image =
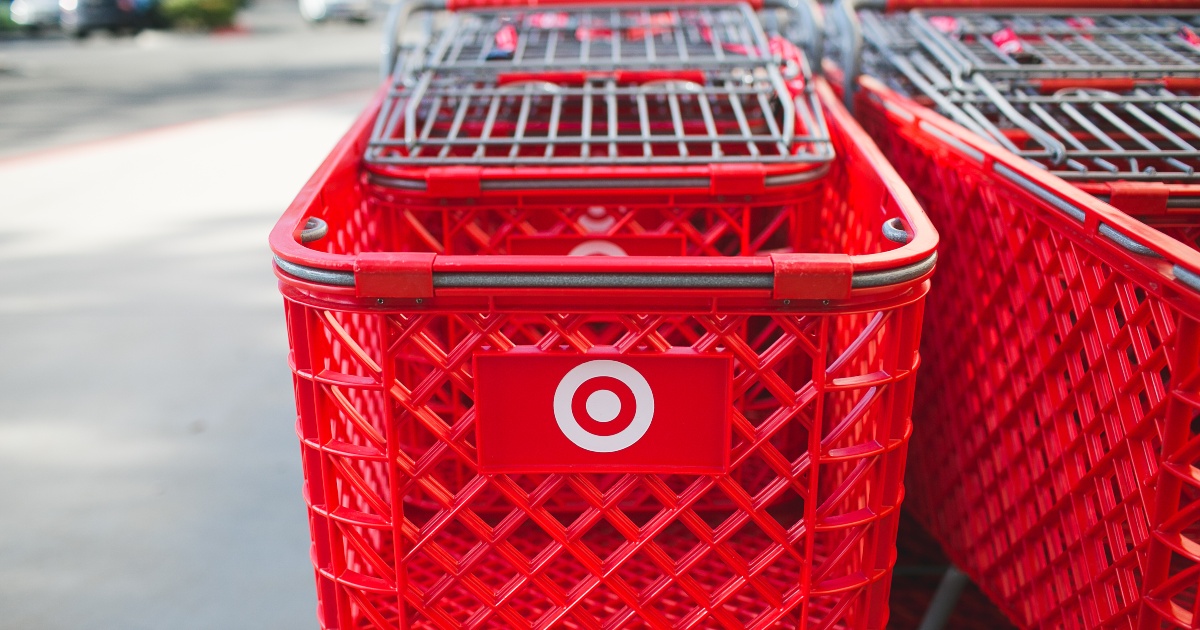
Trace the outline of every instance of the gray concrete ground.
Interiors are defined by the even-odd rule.
[[[282,310],[271,272],[265,236],[275,219],[363,105],[375,81],[378,26],[310,29],[300,24],[290,5],[260,3],[249,13],[250,35],[212,38],[155,34],[135,40],[0,42],[0,58],[9,69],[0,79],[0,224],[0,629],[119,629],[306,628],[316,624]]]
[[[379,20],[366,25],[335,23],[309,26],[299,17],[294,0],[256,0],[240,17],[241,32],[212,36],[147,30],[135,37],[115,37],[99,34],[79,43],[60,36],[0,41],[0,156],[106,137],[121,133],[366,88],[376,83],[381,45]]]

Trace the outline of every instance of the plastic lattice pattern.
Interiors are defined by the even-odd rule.
[[[600,315],[577,313],[552,316],[490,313],[349,313],[288,303],[295,353],[300,422],[324,626],[329,627],[396,627],[402,617],[416,627],[615,627],[638,622],[650,627],[765,627],[783,620],[816,628],[880,626],[890,572],[908,423],[913,347],[895,343],[919,325],[920,305],[861,315]],[[475,455],[470,356],[522,345],[582,353],[599,342],[636,354],[687,346],[704,353],[730,353],[736,358],[733,469],[729,475],[480,475],[472,473]]]
[[[926,358],[915,408],[913,461],[909,469],[910,504],[952,557],[1017,624],[1024,627],[1117,628],[1195,627],[1200,620],[1196,588],[1200,581],[1200,328],[1192,294],[1160,269],[1158,258],[1134,256],[1114,243],[1082,232],[1083,225],[1056,206],[1000,179],[1000,151],[983,151],[943,120],[936,128],[893,106],[893,113],[872,98],[859,99],[865,123],[944,231],[937,291],[931,296],[922,352]],[[1060,182],[1061,190],[1046,194],[1062,199],[1074,192]],[[1154,247],[1168,247],[1168,240],[1158,235]]]

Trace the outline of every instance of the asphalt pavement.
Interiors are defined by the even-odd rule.
[[[265,239],[272,224],[363,106],[376,82],[380,24],[306,27],[290,4],[259,1],[246,12],[240,33],[216,36],[154,33],[123,39],[100,37],[79,44],[59,37],[0,42],[0,303],[0,629],[115,629],[314,628],[315,604],[282,308]]]
[[[0,157],[113,136],[129,132],[369,88],[376,85],[381,47],[381,18],[365,25],[345,23],[307,25],[299,16],[295,3],[282,0],[252,0],[233,30],[215,35],[148,30],[134,37],[115,37],[100,32],[81,42],[53,34],[38,38],[0,39]]]

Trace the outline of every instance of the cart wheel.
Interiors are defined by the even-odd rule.
[[[77,40],[84,40],[88,38],[91,33],[89,29],[83,28],[78,28],[70,32],[71,37]]]

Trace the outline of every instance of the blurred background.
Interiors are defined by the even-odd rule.
[[[368,0],[74,0],[0,0],[0,402],[0,629],[314,628],[315,608],[283,316],[265,239],[271,226],[377,87],[383,7]],[[904,520],[893,598],[892,628],[916,628],[947,564],[934,543],[910,520]],[[968,587],[950,628],[1000,628],[1005,623],[974,587]]]
[[[266,241],[270,227],[367,101],[378,79],[381,31],[372,6],[338,20],[306,21],[296,1],[264,0],[236,8],[218,27],[198,21],[225,9],[224,0],[183,0],[174,14],[169,0],[152,7],[100,0],[109,21],[67,23],[65,7],[93,4],[50,1],[45,21],[31,21],[42,0],[1,0],[0,22],[0,433],[0,629],[110,629],[315,628],[315,605],[284,325]]]

